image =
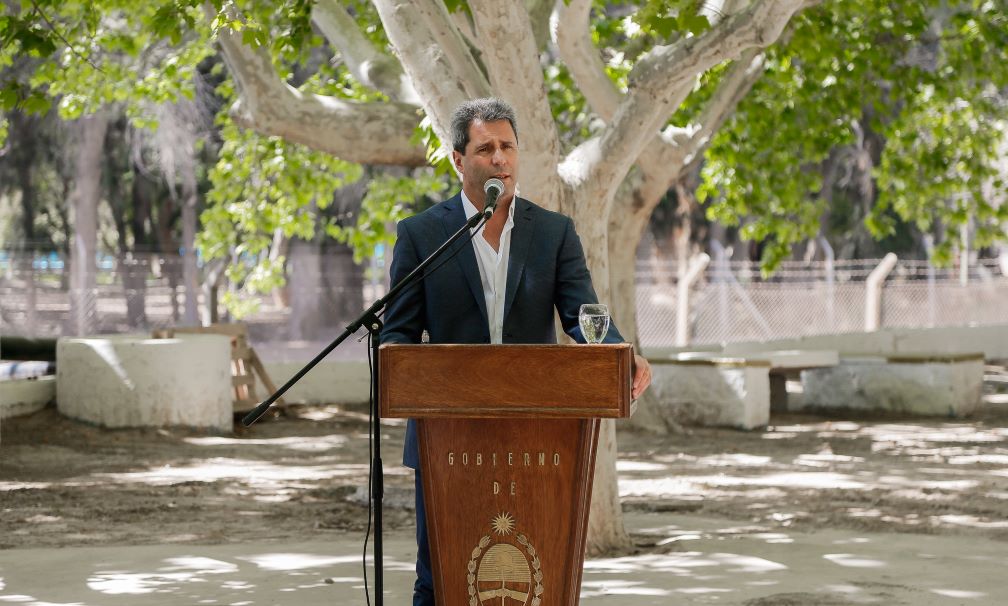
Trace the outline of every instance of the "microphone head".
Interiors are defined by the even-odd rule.
[[[493,199],[499,196],[504,192],[504,184],[499,178],[490,178],[485,183],[483,187],[484,193],[488,195],[492,195]],[[491,190],[495,190],[495,193],[491,194]]]

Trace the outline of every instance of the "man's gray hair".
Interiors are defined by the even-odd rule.
[[[464,154],[469,140],[469,130],[473,121],[491,122],[505,120],[509,122],[517,140],[517,130],[515,112],[509,104],[497,98],[480,98],[465,102],[456,108],[452,116],[451,125],[452,142],[454,150]]]

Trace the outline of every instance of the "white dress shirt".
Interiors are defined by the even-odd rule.
[[[498,249],[494,250],[484,237],[485,225],[476,232],[472,240],[485,298],[490,336],[490,344],[502,344],[504,306],[511,237],[511,232],[514,226],[514,212],[517,192],[508,209],[508,217],[501,234]],[[461,196],[464,212],[467,218],[479,212],[462,190]]]

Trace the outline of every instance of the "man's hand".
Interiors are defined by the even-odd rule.
[[[632,386],[632,398],[637,399],[647,388],[650,384],[652,379],[652,375],[650,366],[648,362],[644,357],[634,354],[634,364],[635,368]]]

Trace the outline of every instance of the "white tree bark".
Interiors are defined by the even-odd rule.
[[[96,295],[97,209],[99,201],[102,166],[102,151],[109,120],[107,113],[101,110],[97,113],[77,120],[76,145],[73,152],[73,186],[69,196],[69,205],[73,210],[73,242],[71,250],[71,329],[74,334],[87,335],[92,333],[96,325]]]
[[[441,1],[433,0],[374,0],[386,32],[405,71],[421,98],[421,104],[437,135],[445,146],[450,146],[450,119],[452,110],[465,100],[492,95],[490,85]]]
[[[240,99],[231,110],[232,117],[239,125],[267,135],[273,135],[329,153],[346,161],[371,164],[418,166],[426,163],[425,148],[409,141],[420,120],[415,107],[406,103],[391,102],[375,103],[356,103],[328,96],[302,93],[279,78],[266,50],[249,48],[230,30],[222,27],[218,39],[224,59],[239,88]]]
[[[411,82],[403,71],[401,64],[392,57],[373,46],[362,34],[357,24],[341,3],[335,0],[317,0],[312,10],[312,20],[330,43],[338,49],[347,67],[359,82],[384,93],[394,100],[419,106],[419,99]]]
[[[802,5],[801,0],[765,0],[752,4],[744,10],[727,18],[699,36],[684,39],[672,45],[655,47],[643,56],[631,71],[629,92],[597,143],[601,156],[612,160],[592,167],[589,187],[604,197],[611,197],[618,183],[614,178],[621,178],[644,149],[652,136],[676,109],[684,96],[681,90],[702,72],[726,60],[733,59],[749,48],[762,48],[774,42],[792,16]]]
[[[536,196],[537,203],[551,210],[559,209],[557,164],[559,159],[559,137],[549,104],[535,39],[529,35],[532,26],[523,2],[516,0],[506,2],[498,0],[471,0],[469,4],[473,16],[474,28],[482,53],[481,57],[488,73],[493,94],[504,99],[514,107],[519,125],[519,144],[522,160],[519,179],[522,190]]]

